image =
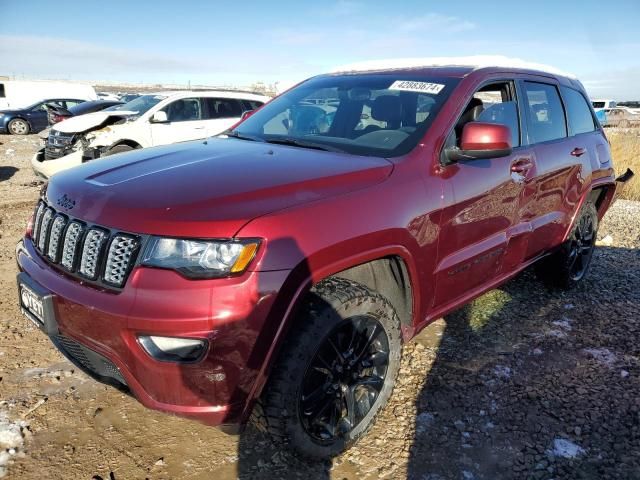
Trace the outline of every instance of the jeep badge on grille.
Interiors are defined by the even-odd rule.
[[[62,195],[62,196],[58,198],[56,202],[58,206],[67,210],[69,210],[73,209],[76,203],[75,201],[70,198],[65,194]]]

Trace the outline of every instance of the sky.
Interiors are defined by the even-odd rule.
[[[153,84],[162,83],[248,86],[257,81],[283,86],[355,61],[392,58],[477,55],[504,55],[554,66],[574,74],[583,82],[592,98],[603,97],[619,100],[640,100],[640,0],[580,0],[492,1],[371,0],[271,1],[157,0],[148,2],[113,0],[106,2],[66,0],[0,0],[0,75],[35,78],[104,81]]]

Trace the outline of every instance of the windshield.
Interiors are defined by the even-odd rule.
[[[605,102],[603,101],[595,101],[593,102],[592,103],[594,108],[604,108],[605,106]]]
[[[408,74],[389,73],[379,74],[338,75],[315,77],[273,100],[238,126],[229,136],[305,147],[344,151],[352,154],[391,157],[407,154],[421,139],[446,99],[459,81],[454,78],[429,78]]]
[[[130,111],[136,112],[138,117],[146,112],[167,97],[162,95],[143,95],[128,102],[122,105],[118,105],[117,108],[109,108],[113,110]]]

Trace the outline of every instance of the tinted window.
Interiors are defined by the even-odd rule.
[[[202,119],[201,110],[201,103],[199,98],[186,98],[172,102],[161,110],[167,112],[167,118],[169,122],[196,121]]]
[[[274,142],[297,141],[298,145],[311,144],[310,148],[326,147],[358,155],[372,155],[384,157],[392,157],[405,154],[412,150],[428,129],[433,120],[458,81],[453,78],[437,77],[431,78],[420,75],[403,73],[383,74],[331,75],[314,77],[272,100],[238,126],[235,131],[239,134]]]
[[[561,87],[562,94],[565,101],[570,131],[572,135],[594,131],[595,127],[594,121],[588,103],[581,93],[571,88],[565,87]]]
[[[532,82],[524,82],[525,96],[525,107],[527,112],[530,142],[535,143],[539,143],[566,137],[567,133],[563,107],[556,87],[552,85]]]
[[[245,109],[240,101],[236,99],[218,98],[208,98],[206,99],[208,106],[208,114],[207,118],[211,119],[226,118],[233,118],[240,117]]]
[[[248,100],[242,100],[242,103],[245,111],[254,110],[260,108],[263,104],[263,102]]]
[[[4,98],[6,96],[5,92],[5,88],[4,84],[0,83],[0,98]]]

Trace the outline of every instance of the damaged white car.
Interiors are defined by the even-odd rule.
[[[33,170],[40,176],[47,178],[58,172],[104,156],[140,148],[206,138],[221,133],[240,120],[244,113],[258,108],[268,101],[269,97],[250,93],[222,91],[180,91],[155,93],[141,96],[113,110],[109,109],[68,119],[51,128],[45,146],[36,153],[32,160]]]

